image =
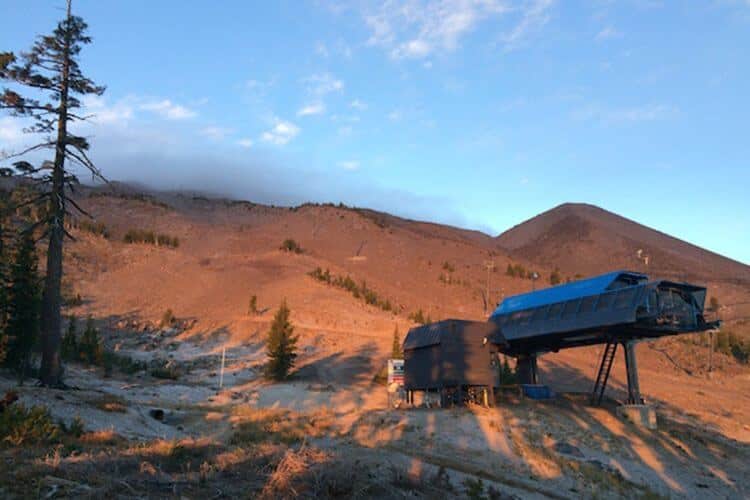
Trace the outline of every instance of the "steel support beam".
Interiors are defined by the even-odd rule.
[[[536,354],[531,354],[527,355],[519,355],[517,359],[517,372],[520,384],[530,384],[535,385],[539,383],[538,369],[537,364],[537,358]]]
[[[643,400],[640,391],[638,374],[635,347],[636,341],[629,341],[623,343],[627,377],[628,391],[628,395],[627,404],[643,404]]]

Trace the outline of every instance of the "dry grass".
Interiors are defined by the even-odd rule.
[[[334,421],[334,415],[327,411],[320,411],[313,414],[300,414],[284,410],[264,409],[257,409],[246,407],[239,407],[234,412],[230,420],[234,426],[234,432],[230,440],[231,444],[244,445],[268,441],[287,444],[292,444],[301,442],[307,438],[324,436],[332,429]]]
[[[328,462],[331,458],[329,454],[317,449],[303,447],[298,450],[288,449],[276,466],[266,482],[264,487],[259,496],[262,499],[274,499],[287,497],[287,496],[295,498],[299,496],[300,492],[298,490],[299,486],[295,487],[295,483],[314,466]]]
[[[106,394],[91,402],[93,406],[100,410],[107,412],[124,413],[127,411],[128,404],[126,400],[118,396],[110,394]]]

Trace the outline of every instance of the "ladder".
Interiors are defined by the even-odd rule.
[[[596,406],[600,405],[603,397],[614,360],[618,344],[615,342],[608,341],[605,347],[602,357],[597,376],[591,397],[591,404]]]

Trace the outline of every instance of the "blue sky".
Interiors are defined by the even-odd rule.
[[[396,214],[468,227],[495,234],[565,201],[588,202],[750,264],[750,180],[748,118],[750,107],[750,0],[659,1],[655,0],[525,1],[292,1],[270,2],[110,1],[76,0],[73,11],[86,19],[95,42],[82,53],[84,71],[109,88],[103,97],[85,102],[96,121],[83,127],[93,142],[92,155],[111,179],[141,182],[158,188],[203,190],[267,203],[338,202],[390,211]],[[49,32],[62,14],[63,1],[0,0],[0,50],[26,50],[36,34]],[[0,149],[12,150],[27,140],[13,120],[0,116]]]

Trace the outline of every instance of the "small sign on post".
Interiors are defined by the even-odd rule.
[[[404,398],[404,359],[389,359],[387,365],[388,370],[387,379],[388,401],[389,407],[398,407]]]

